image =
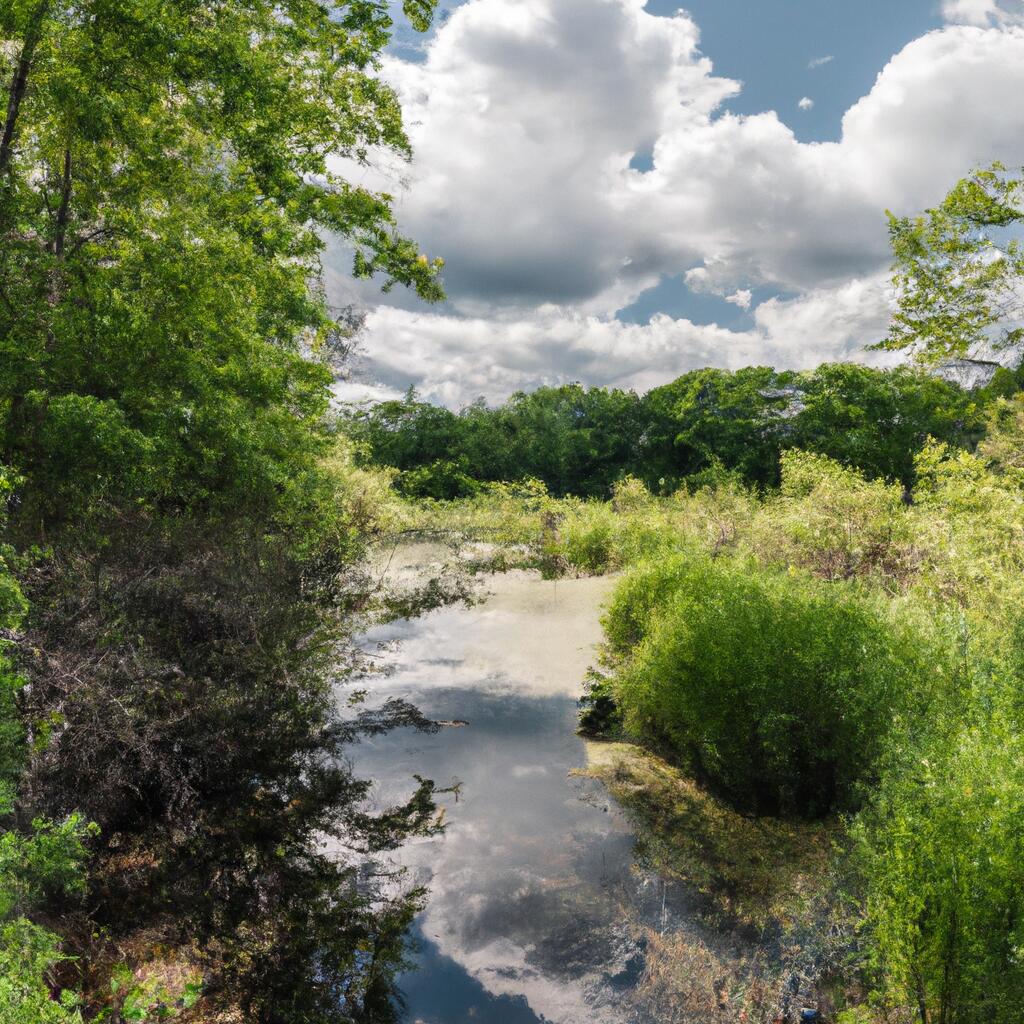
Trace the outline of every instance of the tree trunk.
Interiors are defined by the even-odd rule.
[[[41,0],[32,16],[26,31],[23,46],[10,84],[7,110],[0,142],[0,177],[4,176],[8,171],[13,149],[13,145],[21,104],[25,94],[36,49],[42,34],[42,26],[51,0]]]
[[[64,252],[68,224],[70,217],[70,205],[72,190],[72,160],[70,142],[65,146],[60,203],[57,214],[53,244],[53,253],[60,260]]]

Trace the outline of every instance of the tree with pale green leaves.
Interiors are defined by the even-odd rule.
[[[888,335],[876,348],[910,351],[924,361],[933,362],[988,351],[1011,350],[1024,342],[1024,246],[1019,233],[1024,220],[1024,176],[1010,173],[999,163],[960,180],[939,205],[914,218],[888,215],[893,258],[893,278],[898,304]]]

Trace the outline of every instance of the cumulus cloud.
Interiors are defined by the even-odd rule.
[[[982,27],[1024,24],[1024,3],[1019,0],[944,0],[942,7],[943,17],[950,23],[973,25]]]
[[[699,48],[699,28],[685,11],[667,19],[646,13],[643,0],[471,0],[455,10],[428,43],[422,63],[389,57],[383,71],[400,93],[417,158],[409,168],[357,172],[362,181],[394,191],[399,222],[432,253],[444,255],[450,303],[438,314],[416,313],[408,297],[389,298],[372,318],[367,341],[380,382],[396,388],[418,380],[437,398],[500,393],[548,380],[581,379],[596,383],[658,383],[688,366],[771,361],[804,364],[850,351],[851,337],[879,333],[873,284],[889,260],[884,210],[911,212],[936,201],[968,169],[995,159],[1024,164],[1024,106],[997,101],[1024,91],[1024,30],[1007,22],[1008,5],[959,0],[960,22],[912,41],[883,68],[869,93],[845,113],[840,142],[802,144],[775,112],[740,117],[722,110],[740,84],[719,76]],[[770,286],[799,300],[761,303],[746,334],[661,317],[646,328],[614,323],[611,315],[663,278],[682,275],[693,289],[732,298],[755,286]],[[836,310],[820,297],[844,295],[875,303],[835,325]],[[637,153],[651,154],[642,171],[629,167]]]
[[[741,309],[748,310],[750,307],[752,299],[752,291],[749,289],[739,289],[731,295],[725,296],[725,301],[735,305]]]
[[[644,391],[664,383],[693,368],[712,365],[735,369],[757,363],[808,369],[825,360],[852,358],[885,333],[891,298],[885,274],[811,292],[790,300],[772,299],[754,309],[752,327],[742,332],[657,314],[646,326],[552,306],[512,317],[470,317],[379,307],[367,320],[369,358],[363,374],[394,395],[412,384],[428,399],[457,408],[481,396],[495,403],[517,390],[573,381]],[[740,291],[729,298],[740,306],[750,293]]]
[[[651,249],[641,227],[632,225],[632,157],[660,134],[665,111],[678,108],[688,120],[699,121],[740,88],[737,83],[712,76],[710,62],[697,53],[698,31],[689,17],[655,18],[633,0],[476,0],[456,9],[429,47],[425,64],[390,59],[384,73],[399,89],[416,153],[409,186],[398,206],[405,227],[448,260],[448,291],[464,311],[481,311],[493,304],[528,306],[550,301],[619,306],[659,277],[667,256]]]
[[[799,110],[808,111],[814,108],[814,100],[805,96],[798,101]]]

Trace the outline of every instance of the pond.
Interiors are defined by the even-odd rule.
[[[408,797],[414,772],[459,790],[441,797],[448,827],[443,835],[410,843],[396,857],[411,881],[429,888],[429,902],[414,924],[416,969],[398,979],[410,1024],[515,1024],[635,1021],[622,997],[644,973],[644,941],[634,923],[643,920],[664,927],[667,912],[664,886],[634,865],[633,839],[626,821],[598,783],[569,773],[586,763],[586,743],[576,735],[576,701],[600,635],[599,610],[613,583],[607,579],[543,581],[535,574],[515,572],[485,579],[486,601],[473,607],[449,607],[373,630],[363,643],[381,659],[384,673],[371,679],[374,695],[407,698],[431,718],[462,723],[428,735],[404,729],[362,742],[352,754],[357,774],[375,779],[373,799],[380,808]]]

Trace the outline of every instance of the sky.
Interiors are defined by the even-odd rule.
[[[431,257],[444,257],[447,301],[435,306],[349,278],[350,254],[337,242],[329,248],[327,281],[331,301],[368,310],[362,355],[342,399],[396,396],[413,384],[424,399],[456,407],[480,397],[497,403],[514,391],[573,381],[645,391],[696,367],[762,365],[805,369],[826,360],[873,359],[864,347],[884,334],[891,306],[886,210],[908,215],[934,204],[971,168],[999,160],[1013,167],[1024,163],[1024,0],[690,0],[685,8],[671,0],[441,0],[435,26],[425,37],[400,27],[380,72],[399,94],[415,156],[409,164],[381,156],[370,167],[338,165],[353,181],[393,194],[400,227]]]

